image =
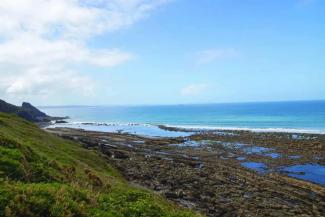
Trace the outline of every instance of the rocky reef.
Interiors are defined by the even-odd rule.
[[[48,131],[65,138],[79,142],[86,148],[100,151],[112,165],[119,169],[126,178],[137,185],[152,189],[183,206],[200,212],[210,217],[215,216],[322,216],[325,212],[325,188],[322,182],[324,178],[325,152],[325,135],[290,134],[284,133],[256,133],[241,131],[216,131],[198,132],[192,136],[171,138],[152,138],[124,133],[107,133],[65,128],[48,129]],[[309,165],[308,169],[317,166],[315,174],[305,173],[314,171],[293,171],[288,169],[295,165]]]

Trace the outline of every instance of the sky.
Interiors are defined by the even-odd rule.
[[[15,104],[27,101],[37,105],[97,105],[172,104],[304,100],[314,100],[325,99],[325,0],[136,0],[0,0],[0,98]]]

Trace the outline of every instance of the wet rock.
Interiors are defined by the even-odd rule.
[[[248,154],[244,151],[245,146],[241,147],[233,145],[226,147],[216,143],[209,143],[201,148],[181,146],[172,146],[172,144],[186,141],[190,138],[145,138],[133,135],[108,133],[98,133],[76,130],[59,129],[57,134],[74,138],[81,142],[86,143],[90,146],[98,147],[99,151],[108,156],[107,160],[117,168],[128,180],[161,193],[167,198],[183,206],[192,208],[209,217],[222,216],[315,216],[325,212],[325,190],[323,186],[318,185],[288,177],[286,174],[277,173],[274,168],[284,165],[288,166],[294,163],[321,162],[313,156],[325,156],[324,146],[319,146],[325,142],[325,137],[319,136],[313,140],[314,145],[304,140],[293,140],[286,134],[255,134],[248,132],[235,132],[231,135],[219,133],[207,133],[189,137],[197,139],[221,141],[231,144],[249,144],[254,141],[253,147],[264,147],[280,154],[279,158],[272,158],[257,154]],[[261,175],[249,169],[246,169],[240,164],[245,161],[258,162],[266,165],[268,169],[274,172]],[[288,156],[302,156],[293,160]],[[96,177],[90,177],[96,185]],[[139,144],[135,141],[144,141]]]
[[[178,195],[174,192],[166,192],[165,194],[166,198],[173,199],[179,198],[178,197]]]
[[[67,121],[61,120],[56,120],[55,123],[58,124],[69,123]]]
[[[121,159],[126,159],[130,157],[124,152],[120,151],[113,151],[112,157],[113,155],[114,158]]]

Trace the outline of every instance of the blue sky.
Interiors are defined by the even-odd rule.
[[[75,9],[76,15],[66,17],[55,11],[50,19],[45,20],[31,19],[26,21],[20,15],[31,9],[34,4],[40,4],[40,0],[33,0],[10,15],[15,22],[16,27],[0,33],[0,68],[3,74],[0,80],[0,92],[4,99],[17,103],[24,99],[40,105],[93,104],[169,104],[299,100],[325,99],[325,0],[274,0],[270,1],[252,0],[117,0],[110,1],[96,0],[97,4],[90,4],[91,1],[66,1],[72,4],[63,3],[57,8]],[[28,49],[22,57],[11,50]],[[16,6],[4,3],[3,8]],[[55,6],[44,3],[44,8]],[[0,28],[4,26],[0,15]],[[93,9],[98,9],[98,13],[93,14]],[[36,14],[40,11],[31,11]]]

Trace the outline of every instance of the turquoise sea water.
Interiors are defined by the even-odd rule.
[[[325,133],[325,101],[302,101],[300,102],[278,102],[256,103],[209,104],[203,105],[187,105],[153,106],[76,106],[54,107],[38,107],[43,111],[52,116],[68,116],[72,118],[68,121],[72,123],[83,122],[129,124],[133,123],[155,125],[159,124],[192,128],[241,129],[250,129],[258,131],[274,131],[297,132]]]

